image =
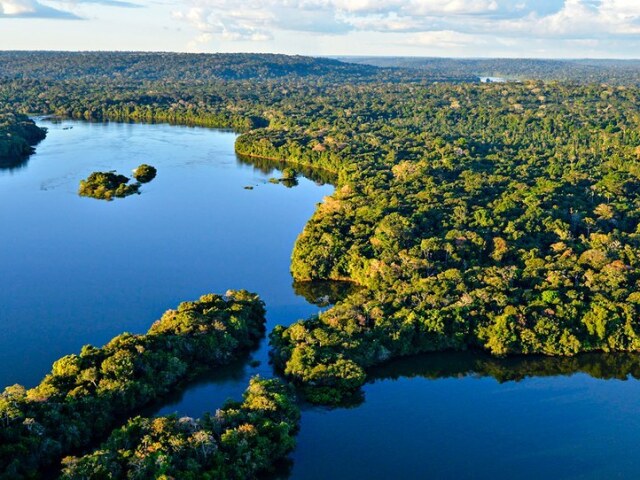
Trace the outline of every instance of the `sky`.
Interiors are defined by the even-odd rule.
[[[0,0],[0,50],[117,50],[215,52],[267,52],[309,55],[368,55],[391,56],[580,58],[640,58],[640,0]]]

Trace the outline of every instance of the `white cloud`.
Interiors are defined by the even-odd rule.
[[[479,44],[487,44],[487,40],[481,39],[474,35],[466,34],[449,30],[439,31],[421,32],[409,35],[404,43],[411,46],[426,47],[446,50],[461,49],[472,45],[476,46]]]
[[[0,0],[0,18],[37,18],[60,19],[80,19],[81,17],[74,12],[75,8],[80,4],[99,4],[107,6],[133,8],[141,5],[124,0],[51,0],[43,2],[36,0]]]
[[[640,0],[374,0],[248,0],[240,4],[234,0],[183,0],[186,5],[184,9],[174,13],[174,17],[189,22],[198,32],[199,42],[210,42],[216,39],[263,40],[271,38],[278,32],[311,32],[329,35],[356,32],[405,33],[414,35],[406,38],[433,38],[434,33],[451,32],[467,35],[501,37],[516,36],[541,40],[553,38],[564,39],[584,39],[639,37],[640,33]]]
[[[32,1],[18,0],[0,0],[0,12],[5,15],[22,15],[29,14],[35,12],[36,8]]]
[[[79,18],[74,14],[64,10],[60,10],[45,5],[35,0],[0,0],[0,18],[43,18],[70,19]]]

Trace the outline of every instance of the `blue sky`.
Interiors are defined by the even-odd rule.
[[[169,0],[0,0],[0,49],[121,50],[148,50],[209,52],[226,51],[269,52],[316,55],[370,55],[536,57],[550,58],[569,57],[640,58],[640,0]]]

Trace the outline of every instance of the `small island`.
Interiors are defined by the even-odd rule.
[[[282,184],[289,188],[293,187],[298,185],[297,177],[297,173],[294,169],[289,167],[285,167],[282,171],[282,177],[278,179],[273,177],[268,180],[270,183],[277,184]]]
[[[133,175],[136,180],[141,183],[148,183],[156,177],[157,173],[157,169],[154,167],[147,164],[142,164],[133,171]]]
[[[114,197],[123,198],[127,196],[140,193],[139,189],[142,183],[148,183],[156,177],[158,170],[154,167],[146,164],[142,164],[133,170],[133,175],[138,182],[130,183],[130,178],[112,171],[108,172],[94,172],[85,180],[81,180],[78,195],[111,201]]]
[[[291,180],[295,180],[297,176],[297,172],[292,168],[290,167],[286,167],[282,169],[282,176],[281,181]]]
[[[112,172],[92,172],[86,180],[81,180],[79,191],[79,195],[98,199],[111,200],[115,197],[122,198],[130,195],[139,193],[140,183],[129,184],[129,178],[123,175]]]
[[[285,167],[282,171],[282,177],[279,181],[288,188],[291,188],[298,185],[297,175],[297,171],[290,167]]]

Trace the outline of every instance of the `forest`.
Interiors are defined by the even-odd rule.
[[[240,53],[226,54],[205,54],[122,52],[57,52],[45,51],[23,52],[2,51],[0,55],[0,78],[11,78],[49,80],[89,80],[102,81],[114,79],[118,81],[182,81],[192,83],[204,83],[216,80],[260,80],[297,77],[302,78],[330,75],[356,79],[375,78],[381,70],[372,66],[341,62],[337,60],[285,55]]]
[[[217,479],[240,480],[254,477],[257,473],[269,471],[293,449],[300,414],[292,388],[275,379],[265,380],[254,376],[250,381],[242,402],[229,402],[213,414],[207,414],[201,419],[171,416],[150,418],[139,417],[129,420],[125,426],[113,432],[107,441],[97,450],[81,457],[69,457],[64,460],[62,479],[79,479],[94,478],[127,479],[171,478],[182,479]]]
[[[299,289],[314,295],[309,283],[341,280],[357,286],[319,315],[270,332],[273,363],[311,403],[338,404],[357,398],[360,387],[388,362],[426,352],[480,350],[495,356],[542,355],[572,362],[575,355],[587,352],[637,352],[640,348],[640,119],[636,64],[577,63],[571,68],[519,62],[516,82],[480,84],[465,64],[448,76],[446,62],[438,69],[359,66],[326,60],[265,56],[178,56],[164,75],[165,54],[57,54],[5,52],[0,84],[0,109],[98,121],[145,121],[233,128],[239,133],[235,148],[245,162],[279,161],[297,171],[314,170],[336,185],[335,193],[323,201],[296,240],[290,269]],[[0,409],[6,425],[1,434],[0,467],[11,474],[31,472],[89,442],[85,415],[105,406],[97,422],[102,433],[115,427],[115,411],[126,417],[182,379],[186,366],[212,360],[182,357],[181,342],[203,342],[209,335],[191,338],[191,322],[169,315],[167,329],[154,326],[148,336],[122,336],[101,349],[87,348],[78,356],[65,357],[35,390],[9,387],[1,398]],[[138,417],[108,440],[99,451],[66,464],[69,476],[86,468],[126,470],[133,467],[119,455],[121,441],[135,452],[141,439],[149,437],[154,421]],[[239,335],[213,330],[214,340],[195,350],[220,362],[261,332],[256,320]],[[158,419],[158,433],[189,441],[177,418]],[[244,292],[238,300],[252,306],[250,318],[263,316],[258,300]],[[130,354],[142,348],[150,363],[133,369]],[[168,471],[179,472],[183,462],[202,460],[186,456],[167,460]],[[582,68],[596,72],[584,82],[571,73]],[[216,424],[211,418],[195,422],[205,434]],[[216,471],[218,461],[208,457],[206,471]],[[105,362],[116,370],[112,377],[103,372]],[[130,372],[140,372],[141,378],[129,384]],[[157,384],[158,372],[166,372],[167,381]],[[167,354],[164,334],[173,339]],[[193,73],[209,65],[206,75]],[[113,63],[99,61],[112,55]]]
[[[144,407],[203,370],[228,363],[239,357],[256,343],[264,334],[265,310],[263,302],[254,294],[244,291],[228,291],[224,296],[208,294],[195,301],[181,303],[176,310],[168,310],[144,335],[121,334],[102,347],[84,346],[79,355],[70,354],[55,362],[50,373],[35,388],[27,389],[20,385],[7,386],[0,395],[0,479],[31,478],[56,467],[62,457],[87,447]]]
[[[34,152],[34,146],[46,136],[46,129],[36,126],[35,122],[25,115],[11,111],[7,107],[6,111],[0,108],[0,168],[10,168],[16,166],[27,159],[29,155]]]
[[[636,60],[580,59],[558,59],[458,58],[415,57],[338,57],[345,62],[389,68],[418,69],[429,75],[441,74],[445,72],[452,78],[479,77],[496,77],[514,80],[531,80],[560,81],[580,83],[606,83],[614,85],[640,85],[640,62]]]

